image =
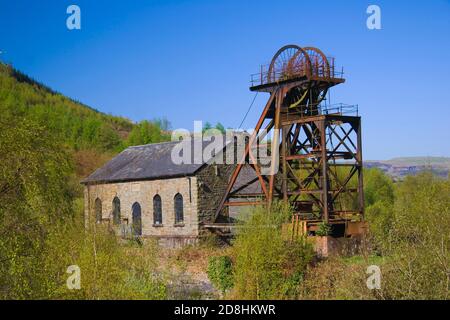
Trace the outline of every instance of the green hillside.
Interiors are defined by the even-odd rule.
[[[61,146],[68,149],[78,177],[86,176],[118,152],[131,145],[142,144],[165,141],[170,138],[167,131],[170,124],[165,120],[143,121],[137,124],[123,117],[108,115],[67,97],[38,82],[9,65],[0,63],[0,111],[4,120],[8,119],[11,126],[8,130],[13,130],[18,127],[18,123],[29,124],[40,127]]]
[[[59,292],[55,289],[63,281],[59,277],[64,268],[56,267],[56,262],[66,263],[59,253],[73,253],[73,245],[79,244],[81,250],[75,255],[84,256],[83,250],[90,247],[88,234],[80,231],[84,228],[83,207],[83,189],[79,182],[122,149],[130,145],[157,142],[167,139],[167,121],[145,121],[134,123],[124,118],[107,115],[62,95],[7,65],[0,63],[0,250],[0,299],[25,299],[35,297],[59,297]],[[119,242],[112,237],[104,242],[108,257],[121,256],[116,261],[130,261],[129,252],[122,251],[118,246]],[[121,283],[129,280],[134,271],[127,273],[120,271]],[[134,286],[127,291],[133,296],[140,289]],[[135,283],[145,283],[145,279],[136,277]],[[95,239],[96,250],[103,250]],[[111,276],[112,268],[102,272]],[[149,296],[160,297],[155,285],[156,292]],[[146,289],[154,284],[147,281]],[[142,268],[144,273],[153,268]],[[115,269],[128,270],[130,266]],[[83,266],[83,271],[91,268]],[[105,229],[105,237],[109,234]],[[98,291],[95,283],[94,291]],[[147,261],[137,259],[143,263]]]
[[[107,115],[64,96],[37,82],[8,65],[0,64],[0,106],[2,114],[8,113],[14,116],[19,122],[21,118],[29,118],[43,124],[57,135],[69,146],[76,150],[90,148],[103,151],[117,151],[123,146],[123,142],[133,128],[133,124],[129,119]]]

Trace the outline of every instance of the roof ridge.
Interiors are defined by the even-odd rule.
[[[176,143],[181,142],[181,140],[177,140],[175,141],[168,141],[162,142],[152,143],[141,145],[131,146],[127,147],[127,149],[134,148],[138,148],[150,146],[166,144]],[[200,136],[195,136],[191,138],[194,140],[202,140],[203,142],[207,141],[204,139],[210,137],[208,136],[204,136],[198,137]],[[227,136],[223,134],[221,136],[226,138]]]
[[[135,148],[139,148],[144,147],[157,145],[168,144],[178,142],[180,141],[167,141],[165,142],[151,143],[143,145],[130,146],[126,149]]]

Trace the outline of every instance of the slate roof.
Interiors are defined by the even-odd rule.
[[[172,151],[178,142],[169,142],[129,147],[106,164],[82,181],[83,184],[95,184],[132,181],[147,180],[189,176],[193,175],[207,162],[213,160],[210,158],[201,163],[194,164],[193,157],[193,151],[191,157],[191,164],[175,164],[171,158]],[[203,148],[212,142],[207,141],[203,141]],[[192,139],[193,144],[195,139]]]
[[[248,165],[244,165],[242,168],[240,173],[231,191],[231,195],[257,195],[264,194],[254,169]]]

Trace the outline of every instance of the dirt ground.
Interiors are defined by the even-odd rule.
[[[225,255],[230,248],[224,247],[219,247],[201,245],[197,246],[190,246],[178,249],[161,249],[158,258],[159,271],[167,276],[169,285],[169,299],[214,299],[221,298],[221,293],[213,287],[207,276],[207,270],[209,258],[214,256]]]

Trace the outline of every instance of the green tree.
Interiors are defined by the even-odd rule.
[[[170,137],[168,133],[163,132],[158,122],[153,122],[146,120],[144,120],[134,126],[128,137],[127,145],[131,146],[136,145],[142,145],[167,141],[169,141]]]
[[[232,288],[233,284],[232,261],[230,257],[226,256],[220,256],[218,257],[211,257],[208,262],[208,267],[207,271],[208,277],[216,288],[220,290],[224,293],[228,290]]]
[[[395,187],[394,205],[388,205],[391,198],[390,191],[388,197],[385,192],[378,192],[386,200],[376,202],[369,207],[368,214],[373,215],[376,209],[388,217],[388,222],[379,223],[379,218],[371,219],[380,225],[374,228],[371,224],[371,230],[375,237],[379,254],[386,258],[386,263],[383,264],[383,285],[379,297],[391,299],[448,299],[449,295],[448,285],[450,281],[449,275],[450,263],[450,185],[449,180],[436,177],[430,172],[425,172],[415,176],[408,176]]]
[[[97,134],[96,140],[102,151],[113,150],[118,150],[122,146],[122,142],[117,132],[110,127],[108,126],[101,126],[99,131]]]
[[[376,168],[372,169],[364,170],[364,186],[365,198],[366,206],[370,206],[374,204],[379,201],[392,205],[394,201],[394,185],[392,179],[385,174],[379,169]]]
[[[282,206],[273,206],[270,213],[264,208],[258,208],[253,211],[250,218],[245,222],[237,236],[233,249],[235,263],[234,270],[234,287],[236,298],[241,299],[282,299],[295,298],[307,266],[313,256],[311,246],[303,238],[292,242],[284,239],[281,229],[281,225],[288,220],[291,211]]]
[[[394,194],[394,185],[392,179],[378,169],[370,169],[364,171],[364,185],[366,213],[366,218],[369,223],[370,229],[375,238],[379,240],[388,236],[388,233],[392,226],[393,216]]]
[[[213,127],[211,123],[207,121],[204,125],[203,128],[202,132],[204,133],[207,132],[207,131],[212,129]]]
[[[5,110],[1,110],[0,127],[2,134],[0,140],[0,297],[17,299],[33,297],[36,293],[41,291],[42,284],[38,280],[37,276],[42,268],[42,253],[49,226],[72,217],[72,203],[73,195],[69,184],[69,180],[72,173],[70,158],[67,151],[50,132],[34,121],[26,118],[19,119]]]
[[[226,132],[225,127],[219,122],[218,122],[215,127],[215,129],[219,130],[222,134],[225,134]]]

